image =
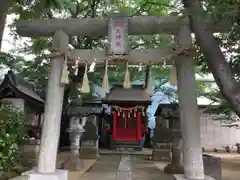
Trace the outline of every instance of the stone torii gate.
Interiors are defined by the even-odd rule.
[[[203,168],[202,149],[200,139],[200,135],[199,112],[197,104],[196,87],[194,68],[195,63],[192,57],[187,55],[186,50],[192,47],[192,43],[191,32],[188,25],[188,20],[178,16],[156,17],[128,17],[128,34],[133,35],[149,35],[162,33],[175,35],[177,44],[177,48],[173,49],[156,49],[134,50],[124,57],[131,64],[141,63],[149,65],[150,63],[162,64],[169,55],[175,54],[174,58],[177,70],[177,81],[179,96],[182,139],[184,166],[184,176],[176,175],[176,179],[183,179],[202,180],[206,178]],[[44,121],[42,133],[38,167],[36,171],[30,171],[29,176],[33,179],[45,178],[50,180],[55,179],[67,180],[67,173],[63,170],[56,170],[56,161],[60,131],[60,125],[63,99],[64,89],[64,85],[59,84],[59,81],[64,63],[64,54],[59,54],[59,56],[55,56],[51,58],[51,67],[48,81],[48,85],[45,108]],[[17,31],[21,36],[36,37],[44,36],[45,37],[53,36],[52,49],[66,49],[69,43],[69,36],[107,36],[108,18],[87,18],[85,19],[67,19],[63,20],[59,19],[43,20],[19,21],[17,24]],[[105,51],[81,50],[74,50],[70,52],[72,56],[79,56],[83,61],[100,63],[107,58]],[[213,25],[215,31],[219,31],[223,27],[227,27],[220,25]]]

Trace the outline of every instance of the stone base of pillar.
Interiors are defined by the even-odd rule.
[[[97,159],[99,156],[98,148],[94,147],[81,147],[80,150],[80,158],[91,159]]]
[[[52,173],[40,173],[36,171],[36,169],[32,170],[31,170],[21,174],[24,176],[28,176],[29,177],[28,180],[44,180],[42,179],[47,180],[68,180],[68,172],[67,170],[63,170],[57,169],[56,172]]]
[[[77,171],[81,170],[84,166],[84,162],[79,158],[80,157],[72,154],[70,156],[69,154],[68,160],[63,163],[62,168],[65,169],[73,171]]]
[[[184,170],[183,166],[181,166],[171,163],[168,164],[168,165],[164,167],[164,171],[165,173],[174,174],[184,174]]]
[[[153,149],[152,156],[152,160],[157,161],[167,161],[167,162],[171,161],[170,150],[164,149]]]
[[[189,179],[184,176],[184,174],[174,174],[174,178],[177,180],[200,180],[200,179]],[[202,179],[201,180],[215,180],[215,179],[209,176],[205,176],[205,177],[206,178]]]

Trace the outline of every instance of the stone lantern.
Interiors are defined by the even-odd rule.
[[[164,169],[165,172],[175,174],[182,174],[183,172],[182,146],[181,134],[180,125],[180,120],[178,106],[177,104],[160,104],[155,114],[156,118],[156,125],[155,132],[153,140],[154,141],[155,141],[157,145],[159,142],[164,142],[168,144],[168,148],[166,148],[164,156],[159,153],[163,151],[163,147],[159,146],[158,149],[159,149],[158,153],[154,153],[157,150],[153,150],[153,160],[155,160],[158,156],[159,158],[157,159],[162,160],[171,161]]]
[[[79,170],[83,168],[83,163],[80,159],[79,157],[80,143],[81,137],[82,135],[85,131],[84,127],[86,123],[86,117],[81,118],[81,124],[80,122],[80,118],[76,116],[72,116],[70,120],[70,126],[68,130],[70,137],[70,143],[71,141],[70,150],[71,154],[70,155],[67,162],[65,163],[64,164],[64,168],[71,170]]]

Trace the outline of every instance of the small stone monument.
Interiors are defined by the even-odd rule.
[[[171,161],[164,169],[165,172],[170,173],[183,173],[182,156],[181,135],[180,129],[180,125],[179,112],[177,104],[160,104],[155,114],[156,118],[156,130],[154,134],[153,141],[155,145],[154,144],[153,156],[153,160],[160,160]],[[164,142],[168,144],[169,145],[164,147],[158,146]],[[165,153],[163,153],[164,151],[163,150],[165,149]]]
[[[82,137],[81,142],[80,157],[82,158],[93,159],[98,158],[99,154],[98,153],[98,134],[97,117],[94,115],[92,115],[87,117],[87,121],[85,126],[85,130],[86,130]]]
[[[152,160],[157,161],[169,161],[171,160],[170,151],[170,132],[167,127],[164,127],[160,122],[160,120],[156,122],[156,126],[153,138],[152,137],[153,145],[153,149]]]

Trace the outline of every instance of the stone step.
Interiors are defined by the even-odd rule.
[[[115,142],[115,145],[120,146],[133,147],[138,147],[141,145],[137,142]]]
[[[140,147],[116,147],[116,150],[119,151],[141,151],[142,148]]]
[[[116,154],[120,155],[127,154],[142,156],[151,156],[152,154],[152,149],[148,149],[144,148],[140,151],[135,151],[137,150],[133,151],[121,150],[111,149],[113,150],[109,149],[99,149],[99,153],[102,154],[114,154],[112,155]]]
[[[135,142],[121,141],[116,141],[117,144],[131,144],[138,145],[139,143],[140,142]]]
[[[131,142],[116,142],[114,146],[116,149],[117,150],[127,151],[131,151],[142,150],[142,148],[140,144],[139,143]]]

